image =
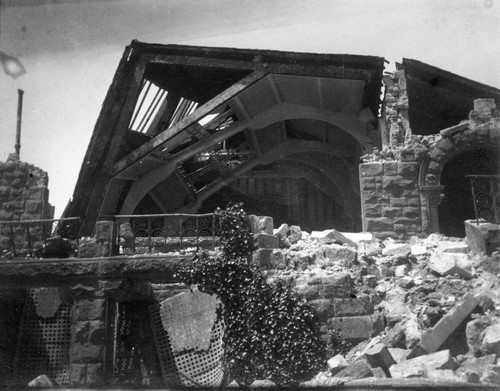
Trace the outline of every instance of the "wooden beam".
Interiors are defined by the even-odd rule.
[[[230,87],[206,103],[170,128],[167,129],[116,163],[113,170],[112,175],[115,175],[126,169],[126,168],[160,147],[167,141],[204,117],[218,107],[226,103],[233,97],[261,79],[268,73],[265,71],[255,71]]]
[[[283,101],[279,90],[274,79],[273,75],[270,75],[268,78],[269,82],[275,98],[277,104],[279,105],[283,103]]]

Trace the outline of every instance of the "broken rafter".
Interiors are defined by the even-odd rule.
[[[209,101],[189,115],[178,122],[170,128],[167,129],[116,163],[113,170],[113,175],[117,175],[124,170],[149,154],[160,148],[164,143],[185,130],[188,127],[196,123],[214,110],[228,101],[237,94],[264,77],[268,73],[264,71],[255,71],[227,89],[213,99]]]

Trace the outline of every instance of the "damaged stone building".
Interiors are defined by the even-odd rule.
[[[85,216],[83,234],[91,235],[96,221],[110,219],[117,215],[164,213],[206,213],[231,200],[243,201],[251,214],[273,216],[276,223],[298,224],[306,230],[332,228],[344,231],[375,231],[398,237],[435,232],[464,237],[461,221],[475,217],[470,185],[465,175],[498,173],[498,134],[496,106],[500,98],[499,90],[414,60],[404,59],[393,74],[384,74],[384,59],[379,57],[156,45],[133,42],[126,50],[104,103],[84,160],[71,204],[65,216]],[[358,165],[362,156],[366,164]]]
[[[189,262],[202,237],[216,237],[212,212],[230,201],[242,201],[251,217],[256,246],[253,262],[266,270],[270,279],[282,279],[315,308],[325,339],[334,330],[351,343],[365,343],[362,357],[371,357],[368,351],[379,341],[391,348],[395,361],[374,364],[351,352],[342,368],[331,365],[331,374],[342,378],[380,376],[406,377],[409,360],[438,353],[439,370],[451,370],[455,356],[467,354],[466,329],[471,322],[494,335],[500,313],[487,312],[500,306],[496,247],[500,244],[498,183],[500,147],[500,90],[415,60],[403,59],[394,72],[384,72],[383,57],[149,44],[133,41],[125,50],[102,107],[84,159],[72,199],[60,220],[54,221],[48,199],[47,174],[13,157],[1,164],[0,223],[2,259],[0,269],[0,332],[0,354],[5,365],[0,371],[1,384],[22,384],[44,373],[55,385],[82,387],[112,386],[221,385],[223,372],[220,366],[222,326],[199,308],[215,306],[211,298],[196,298],[173,275],[178,262]],[[44,232],[43,224],[57,224],[54,231],[64,238],[74,224],[77,252],[53,253],[32,251]],[[485,342],[486,336],[468,350],[481,353],[496,374],[500,342]],[[171,319],[189,318],[196,333],[213,326],[203,342],[175,338],[184,328]],[[459,241],[479,219],[490,222],[483,244]],[[489,257],[478,278],[470,249]],[[498,293],[492,302],[477,290],[479,286]],[[199,309],[197,315],[182,312],[192,306]],[[494,376],[475,372],[479,379]]]

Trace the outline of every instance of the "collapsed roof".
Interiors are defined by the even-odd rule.
[[[191,212],[197,211],[210,196],[230,185],[241,192],[252,193],[251,184],[261,176],[287,178],[311,185],[343,208],[359,193],[357,178],[353,178],[361,155],[371,150],[376,138],[376,123],[382,85],[383,58],[367,56],[299,53],[288,52],[147,44],[134,41],[126,49],[104,103],[86,154],[71,203],[65,214],[85,217],[84,233],[90,234],[97,219],[111,218],[117,214]],[[297,202],[298,197],[286,197],[287,192],[276,185],[269,197],[282,204]]]

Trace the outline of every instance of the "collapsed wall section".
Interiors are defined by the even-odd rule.
[[[54,207],[49,204],[48,173],[35,166],[21,161],[16,154],[10,154],[6,162],[0,162],[0,221],[15,221],[26,220],[49,219],[53,218],[54,212]]]

